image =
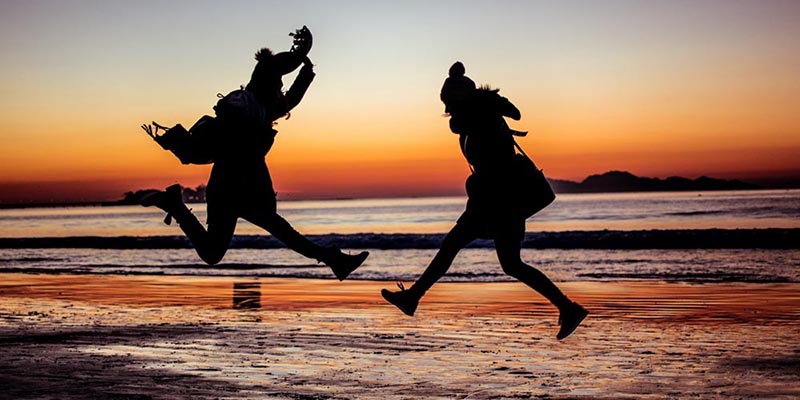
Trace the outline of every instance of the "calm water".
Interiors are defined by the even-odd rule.
[[[528,221],[528,231],[677,229],[734,228],[800,228],[800,190],[770,191],[586,194],[562,194],[555,203]],[[279,202],[279,212],[301,232],[312,234],[339,233],[442,233],[448,231],[464,208],[465,198],[442,198],[305,201]],[[133,206],[111,207],[52,208],[0,210],[0,237],[97,236],[140,236],[181,234],[177,226],[167,226],[162,223],[163,213],[158,210]],[[264,234],[262,230],[242,220],[236,231],[240,234]],[[205,221],[205,204],[193,204],[192,208],[201,221]]]
[[[528,222],[528,231],[677,229],[736,228],[800,228],[800,190],[773,191],[594,194],[560,195],[554,204]],[[696,282],[738,281],[743,282],[800,282],[800,250],[729,249],[725,250],[542,250],[524,249],[523,258],[557,280],[611,280],[648,279]],[[332,277],[327,268],[285,249],[235,249],[228,252],[222,265],[211,267],[203,265],[192,249],[144,250],[61,249],[0,249],[0,272],[124,274],[162,274],[248,276]],[[300,232],[317,234],[334,233],[442,233],[448,231],[464,207],[465,198],[420,198],[406,199],[305,201],[279,203],[279,210]],[[0,237],[114,236],[180,235],[179,227],[163,225],[160,210],[127,207],[103,207],[0,210]],[[352,275],[354,279],[411,280],[421,272],[436,250],[405,249],[401,250],[373,250],[366,264]],[[511,280],[503,274],[492,249],[467,249],[461,252],[445,280],[476,281]],[[243,221],[237,229],[237,234],[264,234],[257,228]],[[205,205],[193,205],[195,213],[204,221]]]

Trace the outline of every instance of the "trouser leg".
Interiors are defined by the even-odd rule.
[[[271,233],[277,239],[284,243],[287,247],[300,254],[309,258],[320,260],[324,258],[326,249],[311,241],[297,231],[281,216],[273,212],[244,217],[245,219]]]
[[[208,230],[200,223],[196,217],[189,209],[184,206],[183,209],[172,213],[181,228],[191,242],[195,250],[202,260],[210,265],[220,262],[225,254],[232,239],[236,224],[236,217],[233,216],[225,218],[215,218],[215,222],[208,225]]]
[[[425,270],[409,290],[411,293],[420,298],[446,273],[459,251],[476,238],[474,234],[462,225],[456,224],[445,237],[439,250]]]
[[[545,297],[560,310],[571,302],[546,275],[537,269],[523,262],[520,256],[521,246],[519,241],[514,239],[496,239],[495,244],[498,257],[504,272],[524,283]]]

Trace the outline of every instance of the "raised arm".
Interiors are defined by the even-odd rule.
[[[299,104],[313,80],[315,76],[313,69],[313,65],[308,57],[305,57],[303,63],[304,63],[291,87],[286,93],[286,97],[287,107],[286,112],[290,111]]]

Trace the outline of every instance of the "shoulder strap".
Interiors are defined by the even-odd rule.
[[[525,157],[530,159],[530,158],[525,152],[519,144],[512,137],[512,141],[517,150]]]
[[[469,135],[464,135],[464,140],[462,144],[461,140],[461,136],[459,136],[459,144],[463,155],[466,161],[471,172],[471,174],[475,172],[473,167],[469,162],[467,158],[466,146]]]

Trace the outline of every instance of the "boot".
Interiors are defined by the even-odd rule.
[[[571,334],[580,324],[588,314],[587,310],[575,302],[570,302],[570,304],[563,308],[560,312],[559,321],[560,329],[557,335],[557,340],[562,340]]]
[[[148,207],[155,206],[167,212],[167,214],[164,220],[165,224],[170,225],[174,216],[178,216],[179,217],[190,211],[183,202],[182,197],[182,189],[179,184],[175,184],[166,188],[166,191],[156,191],[146,195],[139,201],[142,206]]]
[[[365,261],[369,254],[369,252],[365,251],[355,255],[344,254],[339,248],[326,248],[318,261],[323,262],[331,268],[337,278],[341,281],[345,279]]]
[[[381,294],[384,299],[395,306],[408,316],[413,316],[419,303],[419,297],[414,294],[411,290],[406,290],[402,283],[398,282],[399,292],[393,292],[386,289],[382,289]]]

